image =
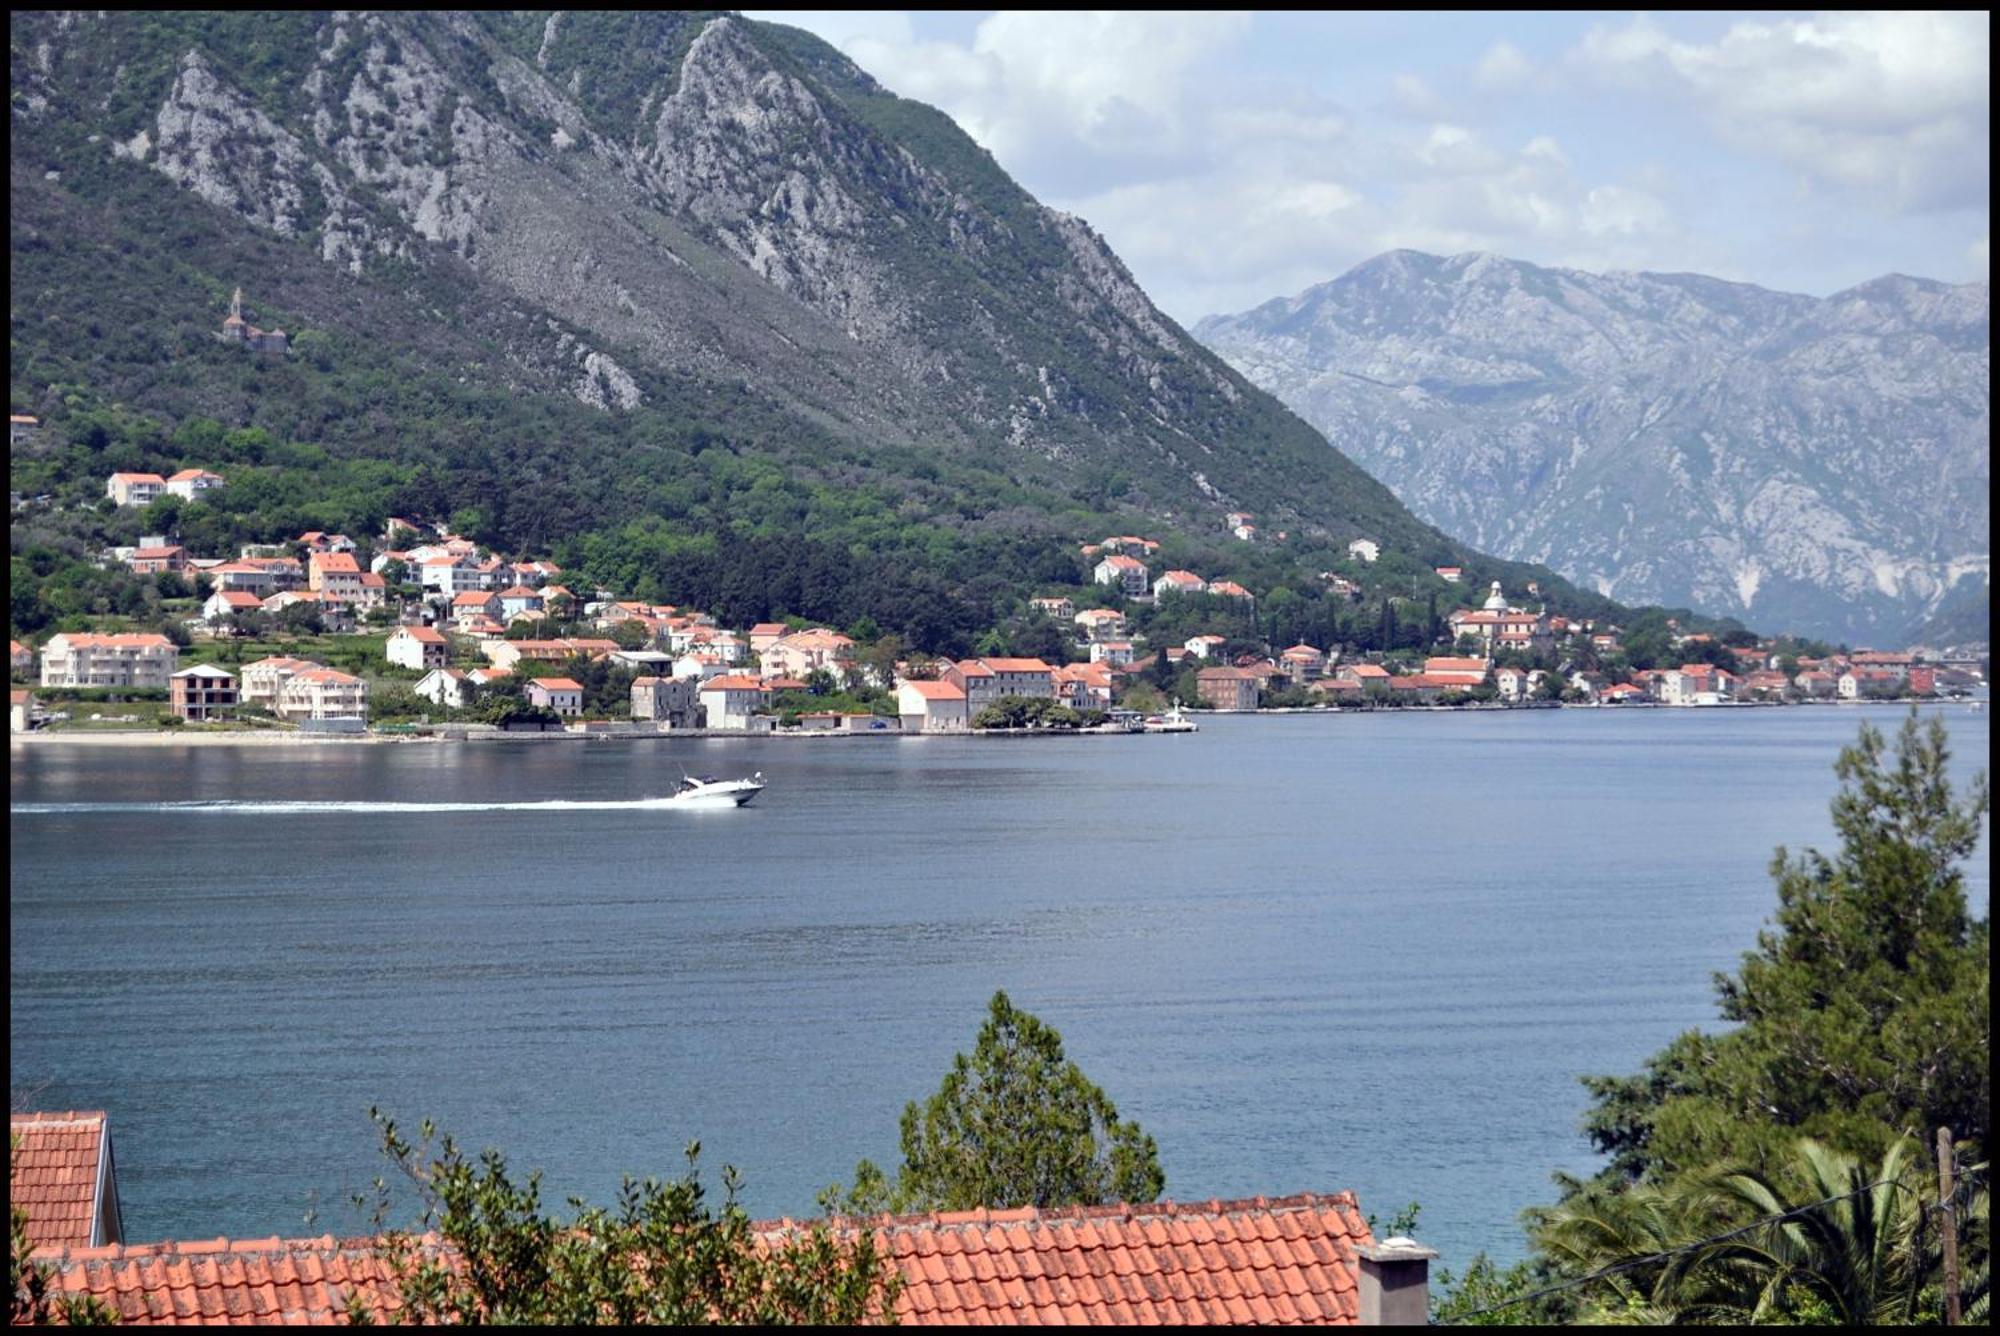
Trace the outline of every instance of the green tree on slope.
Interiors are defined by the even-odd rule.
[[[1134,1122],[1121,1120],[1112,1101],[1065,1056],[1059,1032],[1028,1013],[1014,1008],[1004,991],[995,994],[971,1056],[957,1055],[939,1090],[923,1104],[908,1103],[901,1119],[903,1165],[893,1182],[866,1159],[857,1166],[853,1190],[832,1189],[821,1199],[859,1213],[1085,1205],[1156,1200],[1166,1184],[1155,1142]]]

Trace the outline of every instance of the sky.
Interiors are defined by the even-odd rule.
[[[1952,282],[1988,279],[1990,16],[1985,13],[1116,13],[747,11],[751,17],[802,26],[834,44],[889,90],[942,108],[1044,204],[1081,216],[1104,237],[1159,306],[1183,324],[1295,294],[1385,250],[1488,251],[1531,262],[1590,270],[1692,271],[1820,297],[1892,271]]]

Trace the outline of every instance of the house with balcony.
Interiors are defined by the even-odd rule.
[[[1088,609],[1074,614],[1073,622],[1081,628],[1087,640],[1094,641],[1117,638],[1125,632],[1127,625],[1126,614],[1113,609]]]
[[[178,648],[166,636],[152,633],[120,633],[116,634],[60,633],[43,645],[40,684],[46,687],[167,687],[177,666]]]
[[[368,691],[366,682],[361,678],[322,666],[315,665],[292,674],[281,686],[273,710],[279,717],[299,722],[365,722]]]
[[[1149,577],[1148,567],[1136,558],[1120,553],[1115,553],[1101,559],[1093,569],[1093,580],[1098,585],[1119,587],[1129,596],[1140,596],[1147,592]]]
[[[239,699],[236,679],[232,674],[208,664],[202,664],[173,673],[169,679],[170,707],[173,714],[192,723],[224,717],[234,711]]]
[[[188,468],[177,472],[166,479],[165,488],[167,493],[192,501],[223,490],[227,481],[220,475],[200,468]]]
[[[106,494],[118,507],[147,506],[166,494],[167,479],[161,475],[147,472],[114,472],[107,481]]]

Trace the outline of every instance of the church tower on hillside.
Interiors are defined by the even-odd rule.
[[[288,338],[282,330],[265,331],[249,324],[242,314],[242,291],[240,285],[234,291],[228,315],[225,319],[219,337],[226,341],[243,345],[255,351],[283,354],[288,353]]]
[[[242,292],[240,286],[235,289],[228,315],[223,322],[222,337],[233,342],[247,342],[248,334],[248,327],[242,316]]]

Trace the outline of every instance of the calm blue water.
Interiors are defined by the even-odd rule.
[[[1709,972],[1733,966],[1774,902],[1767,867],[1775,844],[1831,846],[1832,760],[1866,716],[1893,729],[1895,709],[1836,709],[1210,718],[1195,737],[196,749],[13,748],[9,1078],[15,1107],[109,1109],[128,1236],[137,1240],[305,1232],[362,1230],[347,1197],[385,1169],[364,1112],[371,1102],[546,1170],[546,1196],[611,1200],[621,1173],[674,1173],[685,1141],[700,1138],[711,1185],[734,1162],[754,1215],[810,1213],[815,1192],[866,1156],[893,1165],[900,1107],[933,1091],[997,987],[1062,1031],[1071,1056],[1159,1141],[1172,1198],[1351,1189],[1384,1220],[1413,1198],[1425,1205],[1419,1233],[1456,1269],[1477,1248],[1518,1253],[1517,1211],[1548,1197],[1551,1170],[1591,1171],[1577,1074],[1627,1071],[1681,1029],[1714,1021]],[[765,771],[772,788],[746,810],[703,814],[629,809],[388,811],[367,803],[615,802],[669,792],[681,770]],[[1961,781],[1988,753],[1987,715],[1948,711]],[[184,800],[342,803],[334,812],[164,809],[145,805]],[[1970,880],[1983,913],[1989,885],[1983,846]],[[46,812],[43,804],[142,805]]]

